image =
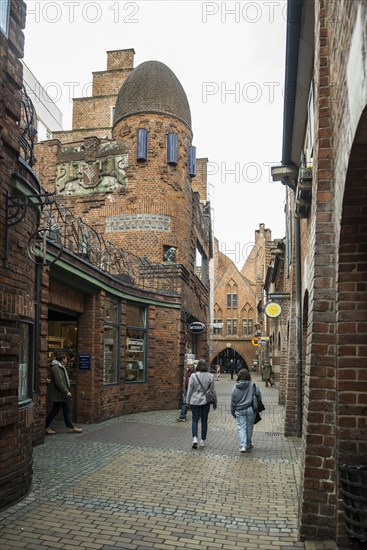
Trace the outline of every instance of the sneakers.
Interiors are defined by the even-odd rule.
[[[205,447],[206,445],[205,440],[201,440],[199,446],[201,447]]]
[[[193,449],[197,449],[198,445],[198,439],[199,438],[195,437],[193,439],[192,447]]]
[[[48,426],[45,430],[45,433],[49,435],[52,435],[57,433],[49,427]]]
[[[248,451],[249,450],[253,448],[253,445],[251,444],[247,446]]]
[[[81,433],[83,430],[82,429],[75,426],[71,429],[70,428],[70,433]]]
[[[246,447],[242,447],[239,449],[241,453],[246,453]]]
[[[186,418],[178,417],[175,419],[180,422],[186,422]]]

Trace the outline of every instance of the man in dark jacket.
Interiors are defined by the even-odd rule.
[[[83,429],[74,426],[71,420],[69,400],[71,398],[70,385],[70,380],[65,366],[68,360],[66,354],[60,353],[52,363],[51,378],[49,388],[49,399],[53,402],[53,406],[48,415],[46,420],[45,433],[49,435],[57,433],[51,429],[50,425],[62,407],[65,425],[70,429],[70,433],[81,433]]]

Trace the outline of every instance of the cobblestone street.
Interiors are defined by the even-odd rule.
[[[59,548],[71,550],[77,547],[100,550],[125,549],[138,550],[161,549],[169,550],[188,549],[270,549],[305,548],[304,544],[297,541],[297,494],[299,479],[299,457],[300,439],[283,437],[283,408],[277,404],[278,392],[276,388],[265,388],[263,382],[259,381],[266,409],[259,424],[255,425],[252,451],[241,455],[234,422],[229,410],[229,397],[233,382],[228,375],[223,375],[216,385],[219,399],[218,410],[210,412],[207,446],[196,450],[191,449],[191,414],[185,424],[177,422],[178,411],[174,410],[129,415],[94,425],[84,425],[82,434],[70,434],[62,424],[54,423],[57,434],[46,438],[45,444],[34,448],[34,478],[32,490],[25,499],[1,513],[1,550]]]

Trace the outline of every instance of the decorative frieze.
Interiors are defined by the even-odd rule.
[[[106,217],[106,232],[137,231],[158,231],[171,232],[171,217],[166,215],[158,214],[146,214],[141,213],[139,214],[129,214]]]

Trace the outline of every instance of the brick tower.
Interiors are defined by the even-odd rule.
[[[138,66],[128,77],[121,87],[116,103],[112,133],[115,140],[126,142],[129,161],[127,173],[128,183],[126,193],[119,195],[114,204],[110,206],[110,213],[106,218],[106,230],[109,234],[108,238],[116,244],[139,255],[146,255],[153,262],[162,262],[170,249],[177,262],[189,269],[194,265],[195,244],[192,240],[192,230],[193,216],[191,178],[189,174],[189,159],[192,137],[190,109],[186,95],[180,83],[172,71],[163,63],[156,61],[147,61]]]

